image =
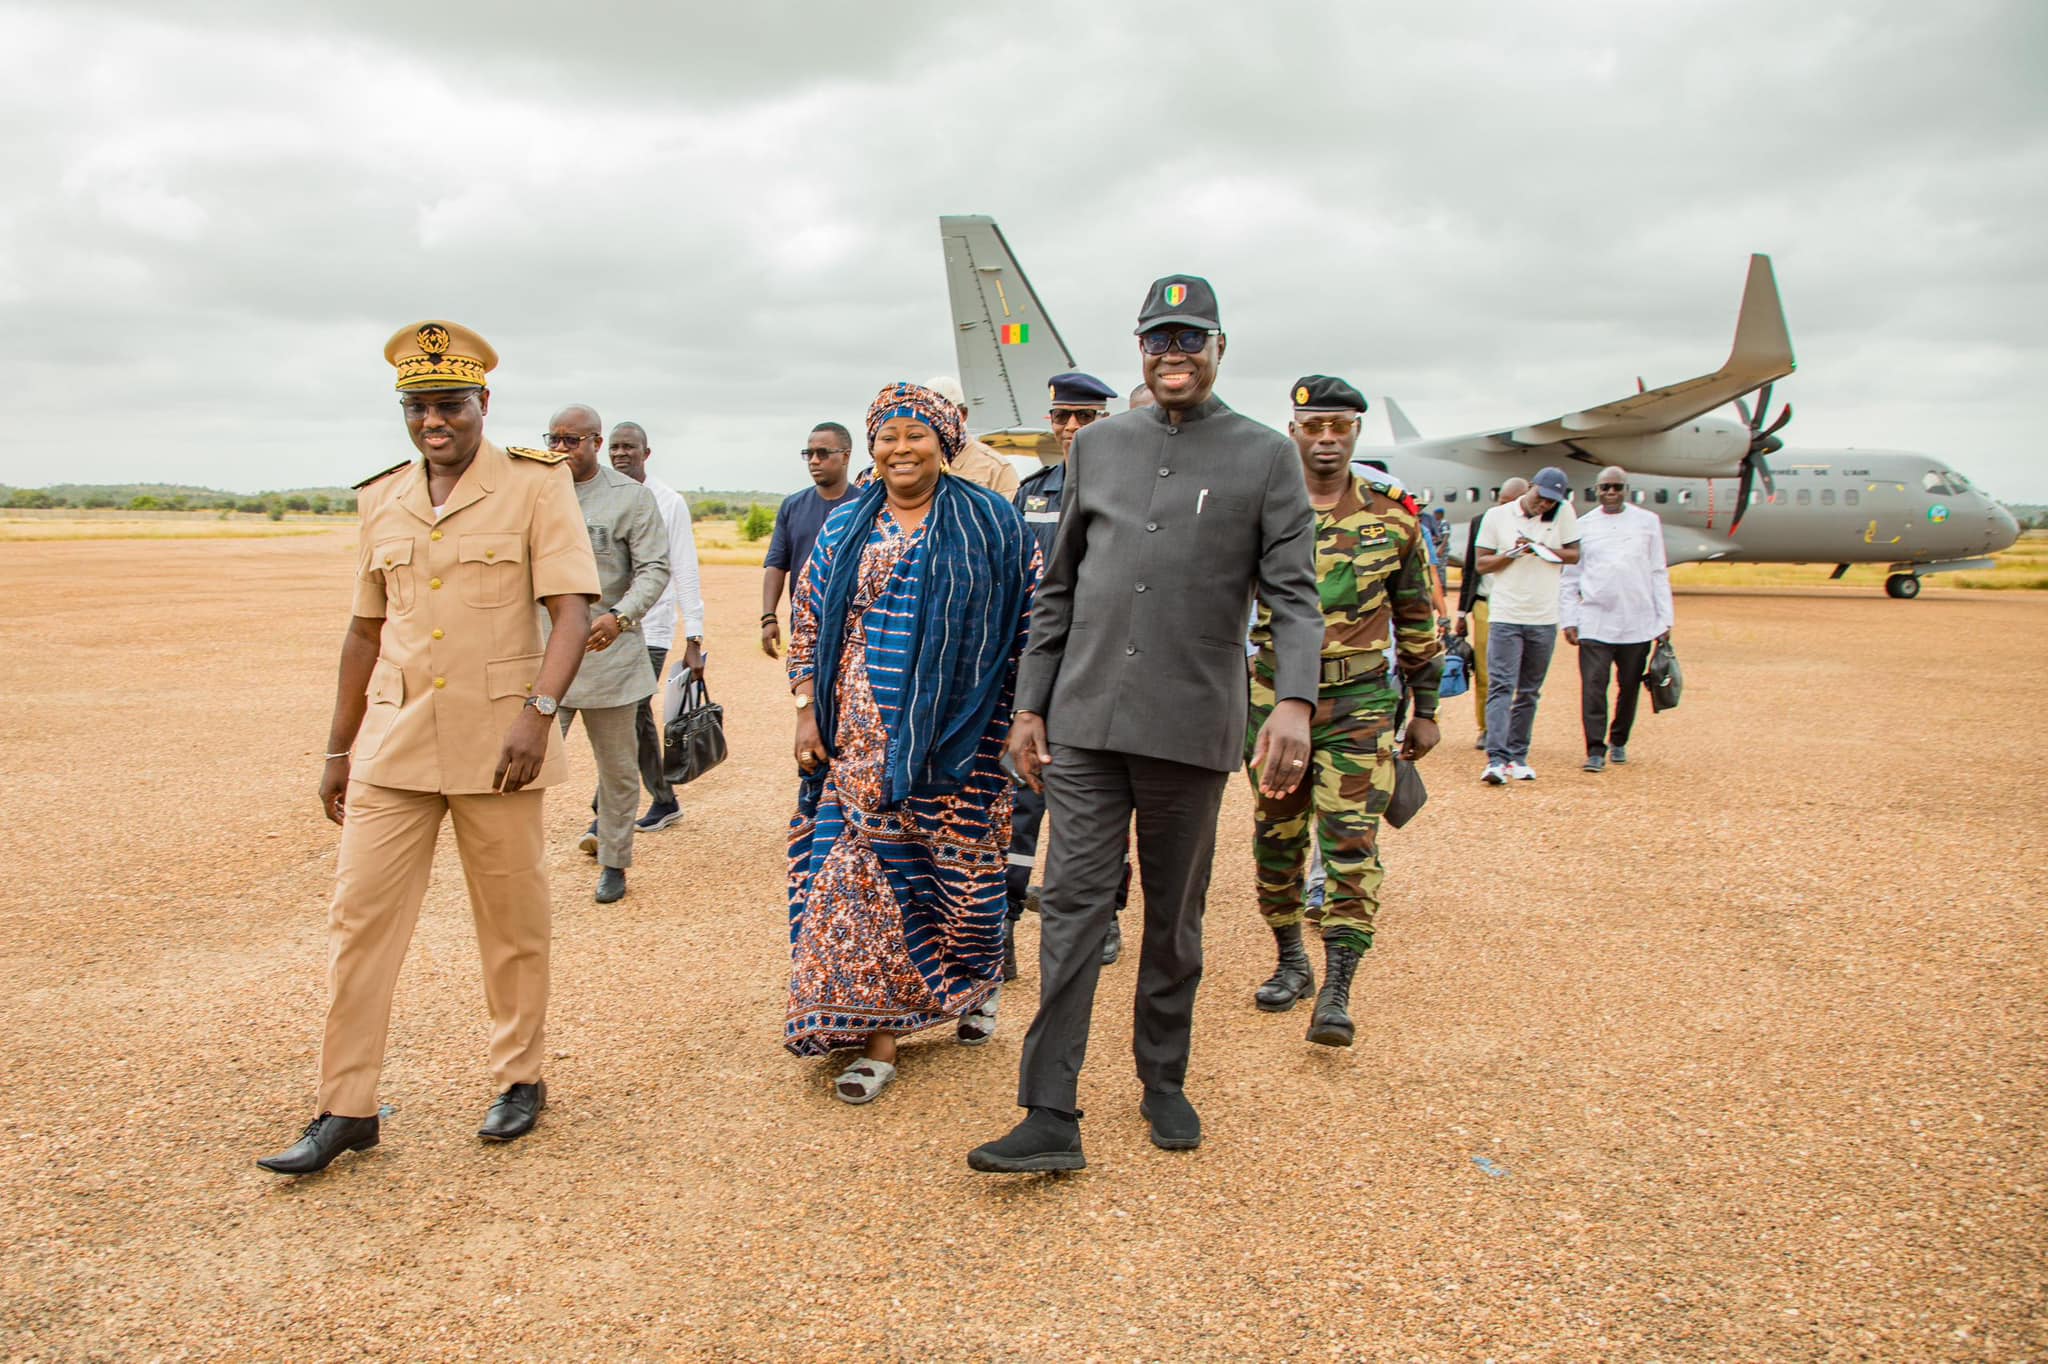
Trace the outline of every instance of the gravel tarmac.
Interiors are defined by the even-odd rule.
[[[1189,1088],[1206,1125],[1197,1153],[1150,1147],[1127,1052],[1134,954],[1105,971],[1083,1097],[1089,1170],[1073,1177],[978,1176],[963,1155],[1013,1123],[1017,1052],[1036,997],[1033,953],[989,1047],[960,1049],[946,1032],[907,1047],[898,1084],[865,1110],[833,1101],[829,1066],[780,1049],[787,958],[782,831],[793,796],[786,690],[754,642],[758,569],[707,566],[714,695],[726,705],[733,760],[684,792],[685,820],[640,842],[624,902],[594,905],[595,864],[573,848],[593,770],[580,728],[570,742],[574,778],[549,801],[556,911],[549,1110],[530,1139],[487,1149],[473,1135],[490,1097],[477,951],[450,835],[398,991],[384,1080],[384,1144],[296,1182],[257,1169],[309,1116],[324,996],[324,920],[337,837],[314,798],[349,594],[351,532],[284,540],[0,545],[0,925],[0,1350],[12,1359],[1403,1360],[2023,1360],[2048,1358],[2041,775],[2048,595],[1930,591],[1913,604],[1853,590],[1681,594],[1678,639],[1689,685],[1680,711],[1641,718],[1627,767],[1581,774],[1574,653],[1561,648],[1538,725],[1533,786],[1481,787],[1469,698],[1449,701],[1426,813],[1384,841],[1389,870],[1379,942],[1359,972],[1355,1049],[1307,1045],[1305,1016],[1252,1010],[1271,952],[1253,905],[1247,787],[1234,781],[1223,815]]]

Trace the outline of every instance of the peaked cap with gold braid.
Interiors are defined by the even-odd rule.
[[[400,328],[385,345],[385,358],[397,368],[396,388],[400,391],[449,389],[486,386],[488,372],[497,365],[497,353],[479,334],[459,324],[441,320],[430,320]]]

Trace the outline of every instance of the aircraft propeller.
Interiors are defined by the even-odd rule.
[[[1775,496],[1775,486],[1766,457],[1783,448],[1784,441],[1776,434],[1788,424],[1792,416],[1792,410],[1788,402],[1768,426],[1763,425],[1771,399],[1773,385],[1767,382],[1760,390],[1754,415],[1741,398],[1735,399],[1735,406],[1750,431],[1749,448],[1741,462],[1737,503],[1732,518],[1728,534],[1733,535],[1748,507],[1754,482],[1760,476],[1767,496]]]

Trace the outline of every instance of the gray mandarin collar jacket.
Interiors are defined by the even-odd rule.
[[[1324,626],[1314,575],[1314,519],[1295,447],[1286,436],[1235,412],[1213,396],[1172,424],[1158,407],[1118,415],[1081,430],[1067,462],[1060,529],[1033,607],[1029,642],[1019,670],[1015,708],[1043,714],[1051,743],[1149,756],[1218,771],[1235,770],[1244,759],[1249,697],[1244,641],[1254,591],[1272,611],[1278,697],[1315,703]]]

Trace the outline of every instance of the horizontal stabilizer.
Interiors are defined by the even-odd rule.
[[[1615,401],[1540,423],[1493,433],[1496,453],[1573,442],[1639,437],[1663,432],[1726,404],[1794,371],[1795,361],[1769,257],[1752,255],[1733,347],[1725,364],[1713,373],[1633,394]]]
[[[1032,433],[1045,429],[1050,378],[1077,366],[993,219],[984,215],[941,216],[940,222],[957,359],[972,432]]]
[[[1395,441],[1402,444],[1415,442],[1422,439],[1418,429],[1412,424],[1393,397],[1389,395],[1383,398],[1391,431]]]

